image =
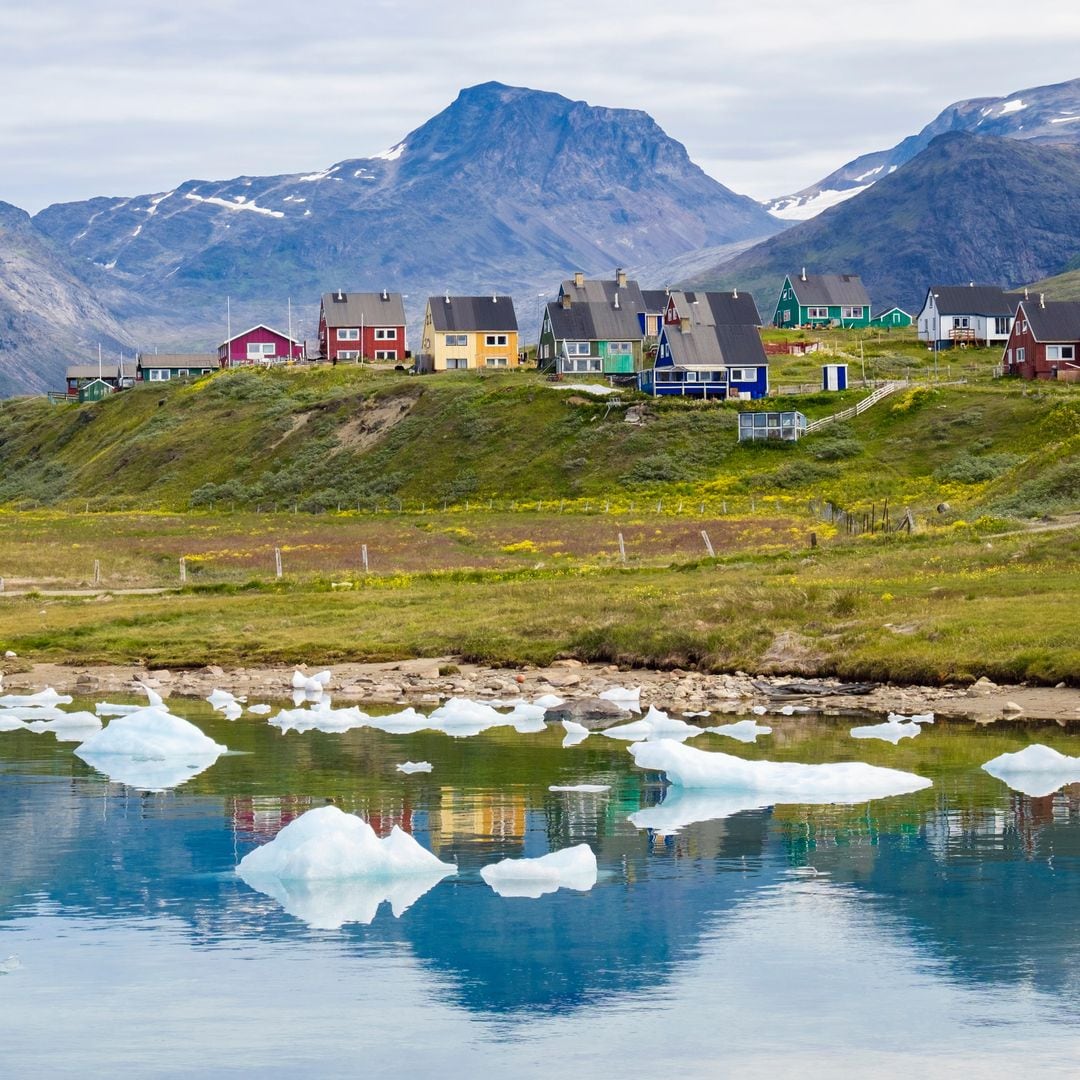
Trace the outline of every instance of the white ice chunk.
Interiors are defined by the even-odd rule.
[[[588,892],[595,884],[597,879],[597,864],[595,856],[589,845],[583,843],[545,856],[529,859],[507,859],[481,868],[481,876],[499,896],[536,898],[562,888]]]
[[[290,731],[305,732],[315,730],[328,733],[340,733],[369,725],[370,718],[357,707],[353,706],[337,710],[327,707],[304,709],[282,710],[267,723],[281,729],[284,734]]]
[[[759,736],[772,734],[772,727],[760,725],[754,720],[748,719],[729,724],[707,727],[706,731],[728,737],[744,743],[754,743]]]
[[[0,707],[39,706],[52,706],[71,703],[73,699],[70,695],[60,695],[52,687],[48,687],[43,690],[29,695],[7,695],[0,698]]]
[[[407,774],[422,773],[431,773],[433,769],[432,763],[426,761],[418,762],[407,761],[396,766],[397,771]]]
[[[1006,783],[1010,788],[1033,797],[1042,797],[1052,794],[1064,786],[1080,782],[1080,757],[1070,757],[1044,745],[1033,744],[1017,752],[1003,754],[984,764],[983,770]]]
[[[308,676],[304,673],[296,670],[292,677],[292,686],[294,690],[302,690],[308,693],[321,693],[328,684],[331,678],[331,672],[327,670],[320,672],[313,676]]]
[[[711,716],[709,711],[692,711],[690,712],[684,712],[683,717],[687,719]]]
[[[858,739],[876,739],[889,742],[895,745],[905,738],[913,738],[919,735],[922,727],[917,723],[906,721],[903,717],[890,717],[888,721],[874,725],[858,726],[850,730],[851,737]]]
[[[137,704],[124,704],[105,702],[100,702],[95,705],[95,713],[100,717],[106,717],[126,715],[137,712],[146,707],[145,705]]]
[[[562,725],[566,733],[562,743],[562,747],[569,747],[577,744],[585,740],[590,734],[589,730],[583,725],[573,721],[563,720]]]
[[[586,784],[579,784],[577,785],[553,785],[549,786],[549,791],[555,792],[603,793],[610,790],[610,785]]]
[[[367,726],[391,734],[412,734],[419,731],[431,729],[433,725],[429,718],[410,707],[398,713],[375,717],[368,717]]]
[[[625,711],[641,712],[640,696],[643,688],[639,686],[635,688],[612,687],[602,692],[597,696],[601,699],[612,702]]]
[[[905,722],[909,722],[917,724],[933,724],[935,720],[935,714],[931,712],[923,714],[915,714],[909,717],[899,714],[890,712],[887,717],[887,721]]]
[[[702,734],[705,729],[670,716],[650,705],[649,711],[644,718],[622,725],[601,730],[603,734],[609,737],[631,741],[652,740],[671,740],[682,741]]]
[[[54,719],[33,721],[27,724],[28,729],[36,733],[51,732],[59,742],[83,742],[88,736],[101,729],[102,725],[100,718],[92,713],[81,711],[72,713],[64,713]]]
[[[0,717],[29,721],[57,719],[67,715],[63,710],[50,706],[14,706],[0,710]]]
[[[751,708],[751,712],[756,715],[765,715],[768,711],[767,707],[760,705],[756,705]]]
[[[228,702],[219,708],[225,718],[230,721],[234,721],[242,716],[243,712],[243,707],[237,702]]]
[[[491,728],[503,726],[515,726],[516,718],[514,714],[502,714],[485,703],[452,697],[429,716],[429,726],[453,737],[469,737],[480,733]]]
[[[670,787],[661,804],[641,809],[629,815],[628,820],[637,827],[650,829],[664,835],[674,833],[687,826],[698,822],[723,819],[743,811],[758,809],[770,805],[769,801],[756,793],[738,792],[716,792]]]
[[[149,706],[162,706],[164,703],[162,697],[152,688],[139,680],[135,680],[136,684],[143,689],[147,696]]]
[[[218,689],[214,689],[206,699],[215,710],[224,710],[226,706],[233,705],[247,701],[245,697],[241,696],[239,697],[235,696],[229,691]]]
[[[547,694],[539,697],[534,700],[533,704],[546,710],[555,708],[564,703],[564,699],[552,694]]]
[[[267,715],[273,710],[269,704],[260,704],[250,705],[247,710],[250,715]]]
[[[26,729],[28,725],[25,721],[14,715],[14,710],[0,712],[0,732]]]
[[[704,751],[669,741],[635,743],[629,749],[639,767],[664,772],[671,783],[682,788],[736,791],[756,794],[768,803],[854,803],[917,791],[932,786],[932,781],[914,774],[857,762],[814,764],[745,760],[725,753]]]

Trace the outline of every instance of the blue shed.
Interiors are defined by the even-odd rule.
[[[824,364],[822,369],[823,377],[823,391],[842,391],[848,388],[848,365],[844,363]]]

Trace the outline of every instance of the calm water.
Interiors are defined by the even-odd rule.
[[[502,729],[459,741],[440,734],[393,736],[370,730],[284,735],[254,716],[229,724],[197,701],[171,706],[236,752],[172,793],[144,794],[104,780],[48,734],[0,733],[0,955],[21,965],[0,976],[0,1069],[3,1075],[268,1076],[464,1076],[495,1068],[501,1076],[902,1076],[1076,1075],[1080,1070],[1080,797],[1077,787],[1040,800],[1015,793],[977,768],[984,761],[1037,740],[1080,755],[1080,735],[1059,728],[939,725],[896,747],[848,738],[851,719],[774,719],[775,734],[750,747],[707,734],[693,745],[753,757],[810,761],[864,760],[932,776],[934,789],[857,807],[782,806],[696,822],[668,835],[632,824],[627,817],[666,798],[660,778],[636,771],[623,744],[596,735],[575,748],[561,749],[562,729],[529,736]],[[396,918],[384,903],[371,923],[317,930],[234,877],[236,862],[295,816],[330,799],[386,832],[396,822],[459,869]],[[588,894],[563,891],[536,899],[499,898],[479,877],[480,867],[502,857],[540,854],[584,841],[598,854],[600,881]],[[550,793],[549,784],[610,783],[607,794]],[[433,773],[404,776],[393,768],[406,759],[431,761]]]

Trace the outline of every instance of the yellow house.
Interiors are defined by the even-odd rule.
[[[421,344],[416,363],[418,371],[429,372],[462,369],[504,369],[519,366],[518,327],[512,299],[508,296],[463,297],[446,295],[427,299]]]

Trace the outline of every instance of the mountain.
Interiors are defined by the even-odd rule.
[[[0,201],[0,396],[27,390],[41,391],[61,388],[64,365],[73,362],[88,362],[96,356],[99,343],[112,357],[120,347],[131,351],[132,341],[102,296],[110,294],[108,283],[99,282],[101,293],[86,279],[95,277],[54,245],[33,227],[28,213]]]
[[[938,136],[921,154],[859,195],[744,252],[699,276],[691,285],[738,286],[756,290],[763,315],[778,292],[784,276],[805,266],[814,272],[860,273],[877,307],[898,302],[909,309],[922,303],[929,282],[965,282],[973,280],[1016,286],[1063,270],[1080,251],[1080,146],[1055,146],[959,133]]]
[[[118,313],[141,346],[191,348],[214,345],[223,338],[226,296],[232,300],[233,327],[256,322],[283,325],[290,296],[300,336],[314,337],[319,296],[332,288],[395,288],[409,295],[407,306],[414,323],[428,294],[508,292],[529,298],[518,313],[523,324],[531,322],[537,292],[550,293],[572,268],[610,275],[615,267],[668,260],[698,249],[769,236],[781,227],[760,205],[713,180],[644,112],[596,107],[551,93],[487,83],[464,90],[450,106],[376,158],[349,159],[308,175],[246,176],[223,181],[189,180],[169,191],[127,198],[100,198],[48,207],[34,218],[34,227],[140,304],[121,304]]]
[[[915,157],[939,135],[951,132],[962,132],[1044,143],[1080,143],[1080,78],[1067,82],[1022,90],[1007,96],[968,99],[950,105],[916,135],[908,137],[892,148],[860,156],[817,183],[792,195],[780,197],[767,204],[767,210],[782,219],[805,220],[863,191]]]

